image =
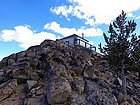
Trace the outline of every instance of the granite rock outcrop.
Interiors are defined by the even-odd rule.
[[[49,40],[45,40],[39,45],[33,46],[29,48],[25,51],[23,51],[16,53],[4,58],[0,62],[0,105],[123,105],[123,98],[121,92],[121,86],[122,84],[121,77],[111,70],[110,69],[107,62],[103,58],[103,56],[95,52],[83,47],[79,46],[73,46],[67,45],[58,40],[56,41]],[[126,76],[127,78],[127,91],[128,95],[127,100],[128,105],[140,105],[140,81],[138,81],[138,73],[135,72],[133,73],[128,72]]]

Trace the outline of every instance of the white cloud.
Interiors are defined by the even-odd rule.
[[[54,34],[45,32],[38,32],[40,33],[35,32],[30,29],[30,26],[26,25],[24,26],[18,26],[14,27],[14,30],[2,30],[0,34],[0,37],[1,41],[5,41],[6,42],[11,41],[15,41],[20,43],[20,47],[22,47],[26,49],[27,48],[33,45],[35,45],[40,44],[43,40],[48,39],[50,39],[55,40],[56,38],[56,36]]]
[[[127,17],[131,17],[129,18],[134,17],[136,17],[132,14],[134,13],[127,13]]]
[[[15,26],[13,30],[9,30],[7,29],[1,31],[0,34],[0,40],[3,41],[7,42],[14,41],[18,42],[20,43],[20,47],[27,49],[27,48],[31,46],[40,44],[43,40],[47,39],[51,39],[54,40],[58,38],[60,38],[60,37],[55,35],[51,33],[45,32],[37,32],[39,33],[35,32],[37,31],[31,30],[31,26],[27,25],[22,26],[22,25],[18,26]],[[44,29],[51,30],[64,36],[64,37],[70,35],[74,34],[81,35],[83,32],[85,35],[86,36],[98,36],[102,35],[102,31],[101,29],[92,27],[93,28],[86,28],[82,27],[78,29],[74,28],[70,28],[62,27],[58,23],[54,21],[55,22],[47,23],[44,27]]]
[[[76,33],[76,29],[74,28],[63,28],[59,25],[61,24],[59,24],[54,21],[50,23],[47,23],[44,27],[44,29],[50,30],[54,30],[52,31],[62,34],[64,36],[72,35],[72,34]]]
[[[76,18],[83,19],[85,22],[85,24],[88,24],[92,26],[96,24],[108,24],[120,14],[122,10],[123,10],[128,13],[129,13],[128,16],[133,16],[132,12],[137,10],[140,9],[140,0],[108,0],[66,0],[72,4],[68,6],[65,5],[56,7],[51,9],[52,12],[58,15],[62,15],[66,17],[67,18],[69,18],[70,14],[72,16],[78,17]],[[91,20],[92,18],[93,20],[93,21]]]
[[[70,20],[70,18],[68,18],[68,13],[69,15],[72,11],[73,6],[72,8],[72,6],[66,7],[68,6],[60,6],[58,7],[54,8],[56,9],[51,8],[50,10],[51,12],[56,14],[57,15],[61,14],[67,18],[67,20],[71,21]]]
[[[90,26],[94,26],[95,24],[95,22],[93,18],[90,18],[84,23],[88,25],[89,23]]]
[[[140,16],[139,16],[137,17],[136,18],[136,19],[140,19]]]
[[[61,34],[65,37],[66,36],[74,34],[81,35],[82,33],[86,34],[84,35],[88,37],[97,36],[101,36],[103,32],[102,31],[101,29],[92,27],[90,28],[88,28],[82,27],[78,29],[74,28],[69,28],[61,27],[60,24],[59,24],[54,21],[55,22],[49,23],[47,23],[44,27],[44,29],[50,30],[54,30],[53,31]]]
[[[103,34],[102,30],[100,28],[96,28],[92,27],[93,28],[81,28],[77,30],[78,35],[79,34],[84,33],[84,36],[90,37],[97,36],[102,36]]]

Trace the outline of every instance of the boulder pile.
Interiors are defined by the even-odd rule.
[[[121,77],[111,70],[106,62],[101,55],[95,52],[80,46],[73,46],[67,45],[58,40],[56,41],[49,40],[45,40],[39,45],[33,46],[29,48],[25,51],[23,51],[16,53],[4,58],[0,62],[0,105],[123,105],[123,97],[121,93],[121,86],[122,84]],[[138,73],[132,73],[127,72],[127,94],[128,92],[127,101],[128,105],[140,105],[140,81],[138,81]]]

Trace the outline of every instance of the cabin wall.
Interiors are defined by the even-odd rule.
[[[78,37],[79,40],[80,38],[80,45],[86,47],[86,48],[90,48],[90,43],[89,45],[88,41],[86,41],[83,39]]]
[[[79,37],[75,37],[71,37],[69,38],[63,39],[62,42],[63,40],[66,44],[73,45],[80,45],[87,48],[92,49],[90,48],[95,46],[90,45],[89,42]],[[75,38],[77,39],[77,43],[73,42],[75,41]],[[80,44],[79,42],[80,40]],[[96,50],[96,49],[95,48],[95,50]]]
[[[86,48],[89,48],[92,47],[88,44],[86,44]]]
[[[64,39],[62,40],[67,44],[72,45],[74,45],[74,37],[70,38]],[[70,43],[66,43],[68,41]]]

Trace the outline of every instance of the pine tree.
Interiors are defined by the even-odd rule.
[[[99,50],[103,53],[105,58],[108,62],[112,70],[119,71],[121,71],[122,83],[122,94],[124,95],[124,99],[125,99],[127,94],[126,91],[126,81],[125,72],[127,68],[128,65],[132,63],[131,62],[137,59],[133,57],[138,55],[140,54],[136,52],[139,50],[139,44],[135,44],[135,47],[133,41],[137,43],[136,40],[137,42],[136,34],[134,34],[134,32],[136,28],[136,24],[134,20],[127,21],[126,13],[123,10],[122,13],[118,16],[114,22],[110,24],[108,33],[110,34],[110,37],[107,37],[107,35],[105,33],[103,34],[106,44],[103,48],[100,42],[99,46]],[[133,51],[133,55],[132,53]],[[130,59],[131,58],[133,59]]]
[[[133,70],[138,71],[139,73],[139,79],[140,81],[140,35],[138,36],[132,36],[131,43],[132,47],[133,47],[130,58],[131,58],[131,64],[133,64],[132,68],[130,69]]]

